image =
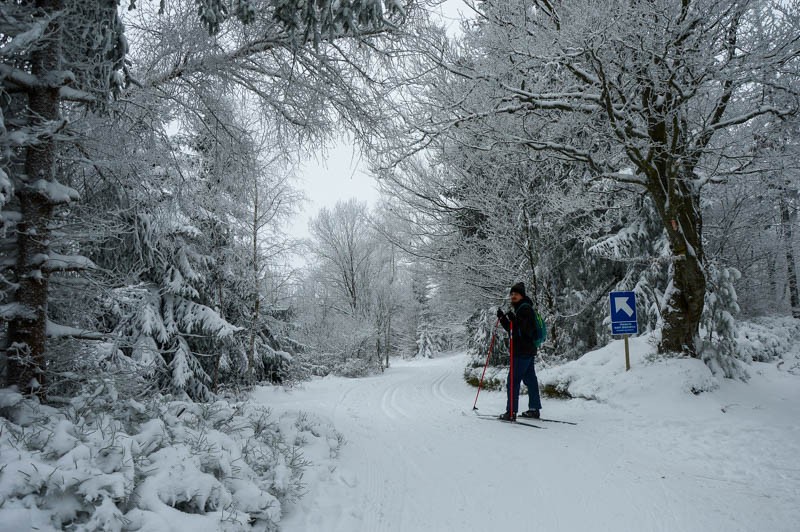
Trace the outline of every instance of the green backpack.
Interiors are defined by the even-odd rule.
[[[534,309],[534,317],[536,328],[536,336],[534,340],[534,343],[537,349],[546,341],[547,337],[547,331],[546,324],[543,318],[539,312]]]
[[[535,331],[534,344],[537,349],[546,341],[547,337],[547,331],[546,324],[543,318],[539,312],[531,306],[528,302],[524,302],[523,305],[530,307],[534,315]]]

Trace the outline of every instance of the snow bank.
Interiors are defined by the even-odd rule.
[[[602,348],[588,353],[576,360],[563,365],[543,370],[539,373],[540,386],[546,395],[584,398],[614,404],[630,402],[631,398],[661,394],[664,401],[674,403],[687,393],[698,394],[716,389],[719,385],[717,378],[700,359],[665,357],[658,354],[656,348],[658,337],[652,334],[630,339],[632,371],[625,372],[623,341],[614,341]],[[737,349],[742,359],[749,362],[767,362],[778,361],[778,370],[800,375],[800,321],[787,317],[770,317],[737,323]]]
[[[652,401],[657,394],[664,403],[674,403],[678,397],[690,394],[698,394],[716,389],[720,384],[706,365],[700,359],[667,357],[658,356],[656,346],[657,340],[652,334],[630,339],[631,363],[632,371],[625,371],[624,341],[614,341],[602,348],[588,353],[575,361],[541,371],[539,377],[540,385],[545,395],[584,398],[612,404],[642,400]]]
[[[60,530],[67,528],[83,531],[205,531],[276,530],[285,505],[299,498],[303,489],[301,478],[307,462],[303,451],[330,456],[337,452],[342,438],[330,427],[298,414],[273,418],[267,406],[245,402],[233,403],[222,401],[204,404],[155,398],[145,405],[132,400],[117,403],[112,410],[102,411],[84,395],[62,409],[46,406],[8,390],[0,390],[0,527],[9,530]]]

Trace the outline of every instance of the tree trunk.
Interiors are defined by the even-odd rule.
[[[694,184],[694,170],[698,162],[698,157],[684,152],[679,146],[687,137],[686,125],[673,105],[676,97],[668,92],[663,96],[656,87],[646,87],[642,94],[642,102],[649,110],[647,131],[651,142],[650,155],[647,160],[640,160],[639,167],[647,177],[647,189],[654,201],[667,233],[671,254],[671,284],[665,296],[664,307],[661,312],[664,323],[659,351],[663,353],[685,353],[695,358],[699,356],[695,345],[705,301],[706,284],[702,238],[702,211],[700,205],[700,191]]]
[[[212,385],[212,391],[216,393],[218,386],[219,367],[221,361],[222,353],[223,352],[219,351],[215,359],[213,378]],[[218,312],[221,317],[223,317],[223,293],[222,284],[221,280],[217,279],[216,284],[217,288],[218,306]]]
[[[798,288],[795,259],[793,245],[792,219],[788,203],[786,199],[782,198],[780,203],[783,240],[787,269],[787,281],[790,298],[791,310],[793,318],[800,319],[800,295]]]
[[[27,148],[22,185],[17,192],[20,204],[21,221],[18,225],[16,268],[17,283],[16,300],[19,306],[8,327],[8,382],[18,386],[20,391],[44,396],[46,360],[45,354],[48,293],[48,273],[41,269],[49,251],[50,237],[50,227],[54,206],[52,199],[33,184],[40,180],[52,182],[54,178],[55,152],[55,140],[48,136],[38,144]],[[32,54],[31,73],[39,80],[45,80],[60,67],[60,25],[57,18],[45,30],[49,37],[47,45]],[[28,89],[28,104],[33,126],[43,126],[59,119],[59,89],[41,86]],[[38,0],[37,5],[43,12],[53,13],[62,8],[60,0]]]
[[[548,343],[553,346],[553,351],[557,353],[561,351],[562,346],[559,345],[560,339],[560,333],[558,313],[558,309],[556,309],[556,303],[549,284],[545,283],[542,289],[544,301],[548,314],[553,318],[548,328],[547,334],[548,338]]]
[[[248,373],[251,382],[255,382],[254,368],[256,351],[256,347],[255,343],[256,339],[256,332],[258,321],[260,314],[260,297],[256,291],[253,310],[252,321],[249,343],[248,358]]]
[[[777,261],[774,255],[769,254],[767,258],[767,271],[768,277],[769,293],[773,296],[776,301],[780,299],[780,294],[778,293],[777,280],[777,274],[776,270],[777,266]]]
[[[688,180],[671,176],[664,180],[668,182],[668,192],[662,185],[663,181],[659,178],[654,186],[649,187],[651,193],[656,200],[656,204],[667,232],[672,254],[672,287],[662,312],[664,320],[661,343],[659,347],[660,352],[685,353],[695,358],[699,356],[696,349],[695,340],[699,334],[699,327],[705,302],[706,280],[703,264],[704,258],[702,243],[702,220],[699,195],[692,192],[686,184]]]
[[[387,347],[385,354],[385,368],[389,368],[390,359],[389,361],[391,348],[389,348],[391,340],[391,326],[392,321],[391,314],[390,312],[386,329],[385,343]]]
[[[53,208],[45,198],[29,189],[18,192],[23,220],[18,224],[16,273],[18,284],[16,301],[19,307],[8,327],[8,379],[10,384],[16,384],[22,392],[44,395],[46,360],[45,356],[48,291],[48,274],[40,269],[49,248],[49,225]],[[53,163],[53,143],[47,142],[36,149],[30,147],[25,168],[29,176],[37,175]]]
[[[255,344],[260,310],[258,244],[259,191],[257,181],[254,181],[254,196],[252,235],[253,298],[254,298],[253,307],[252,321],[249,341],[248,360],[248,372],[251,382],[254,382],[254,367],[256,351]]]
[[[539,296],[538,280],[536,275],[537,255],[534,247],[536,241],[533,229],[533,225],[528,213],[525,209],[523,213],[526,225],[526,232],[525,253],[528,264],[528,268],[530,272],[530,281],[528,293],[529,297],[533,300],[535,306],[540,305]]]

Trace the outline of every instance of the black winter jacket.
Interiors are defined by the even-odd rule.
[[[514,305],[514,316],[512,322],[507,315],[500,319],[500,323],[508,333],[513,322],[513,355],[516,357],[534,357],[537,353],[537,349],[535,344],[536,336],[536,323],[532,299],[526,296],[522,301]]]

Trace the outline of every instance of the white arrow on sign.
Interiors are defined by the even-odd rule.
[[[618,312],[621,311],[625,312],[631,318],[634,314],[634,310],[628,303],[628,297],[615,297],[615,305]]]

